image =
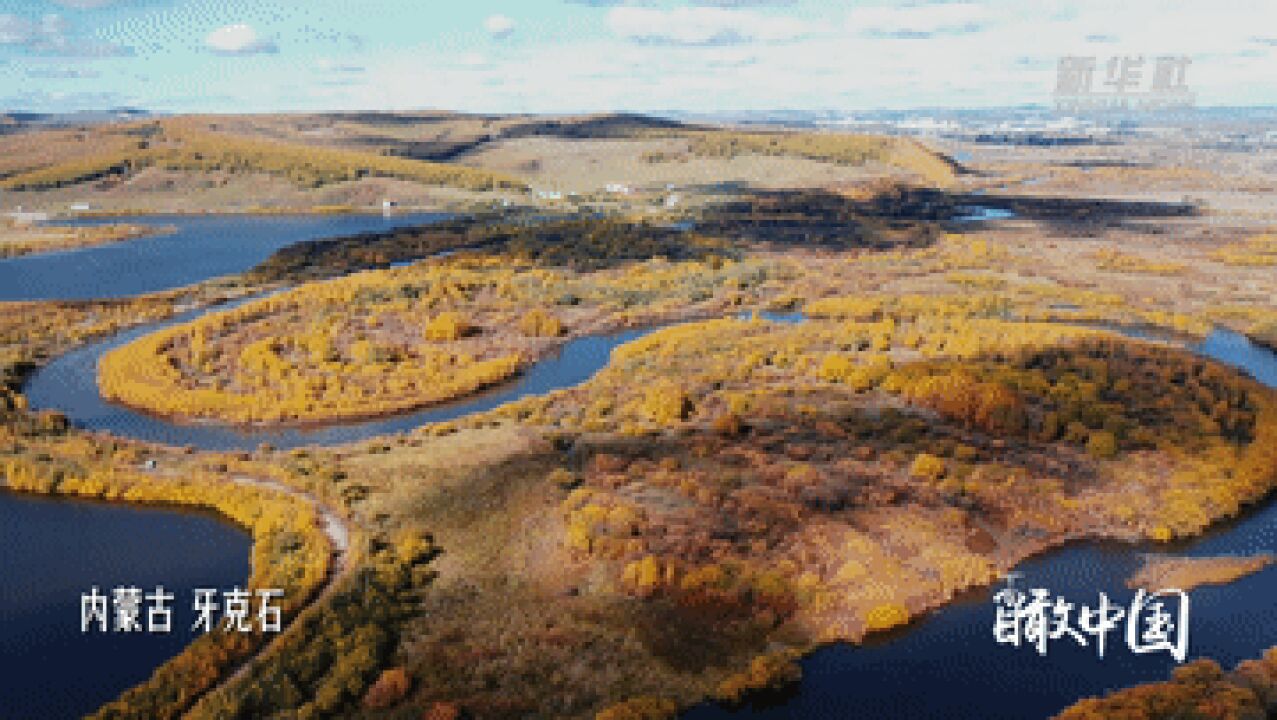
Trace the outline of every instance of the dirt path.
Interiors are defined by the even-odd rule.
[[[294,617],[327,599],[338,585],[338,581],[349,569],[350,530],[345,519],[323,503],[311,493],[297,489],[279,481],[269,479],[246,477],[233,477],[230,482],[241,486],[266,489],[282,493],[309,503],[316,511],[323,531],[332,545],[332,549],[328,573],[324,580],[307,603],[298,610]],[[192,707],[198,706],[202,699],[209,697],[233,682],[247,675],[259,658],[285,635],[294,630],[291,623],[275,638],[261,645],[252,655],[245,659],[235,671],[207,691]]]

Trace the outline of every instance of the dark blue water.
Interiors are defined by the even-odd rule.
[[[873,718],[1017,720],[1049,717],[1081,698],[1140,683],[1165,680],[1177,663],[1165,653],[1134,655],[1126,648],[1123,623],[1109,638],[1104,659],[1097,658],[1094,646],[1083,648],[1066,639],[1052,642],[1045,658],[1030,649],[996,644],[993,635],[995,587],[976,590],[903,628],[858,646],[840,643],[817,651],[802,662],[804,677],[795,694],[777,705],[728,709],[707,703],[684,714],[684,720]],[[1220,525],[1199,538],[1175,544],[1076,543],[1021,563],[1017,587],[1043,587],[1073,603],[1095,606],[1100,591],[1116,603],[1128,604],[1133,594],[1124,583],[1141,566],[1143,553],[1157,552],[1199,556],[1277,553],[1277,504],[1269,501],[1237,520]],[[1277,568],[1270,568],[1225,586],[1199,588],[1191,592],[1189,658],[1212,658],[1228,668],[1277,644]],[[1201,354],[1243,369],[1269,386],[1277,386],[1277,356],[1234,333],[1220,330],[1193,348]]]
[[[0,718],[78,718],[148,678],[155,668],[179,652],[194,638],[189,629],[195,618],[190,611],[195,587],[226,589],[244,585],[249,575],[250,536],[234,527],[205,514],[21,495],[0,491]],[[107,595],[112,587],[132,585],[150,593],[158,584],[174,594],[172,634],[83,634],[80,627],[80,596],[95,584]]]
[[[175,228],[175,232],[89,248],[0,260],[0,301],[66,299],[117,298],[189,285],[210,278],[244,271],[267,259],[272,253],[288,245],[317,238],[343,236],[435,222],[449,216],[430,212],[387,216],[366,214],[334,215],[243,215],[110,217],[67,221],[72,225],[92,225],[126,223]]]

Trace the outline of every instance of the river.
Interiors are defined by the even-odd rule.
[[[404,432],[428,423],[440,422],[487,410],[521,398],[581,384],[606,364],[612,349],[642,335],[646,331],[632,330],[571,340],[554,353],[542,359],[512,381],[458,401],[430,406],[421,410],[378,419],[324,426],[294,428],[242,427],[212,423],[177,423],[133,410],[102,399],[96,383],[97,365],[105,352],[172,323],[188,320],[201,313],[193,313],[161,323],[135,328],[67,353],[39,370],[23,388],[33,409],[55,409],[64,413],[75,426],[153,442],[211,450],[254,449],[265,443],[282,449],[308,445],[335,445],[387,434]]]
[[[803,661],[804,679],[795,692],[779,704],[730,710],[707,703],[686,713],[688,720],[748,717],[771,718],[1039,718],[1049,716],[1081,697],[1141,682],[1165,679],[1175,663],[1165,654],[1133,656],[1118,636],[1102,660],[1093,650],[1056,642],[1047,657],[994,643],[992,589],[978,589],[900,629],[858,646],[840,644],[821,649]],[[159,327],[147,325],[59,357],[36,374],[25,389],[34,407],[61,409],[76,426],[147,440],[214,449],[254,447],[264,442],[283,447],[305,444],[338,444],[480,412],[523,396],[578,385],[606,364],[613,348],[643,334],[635,331],[571,340],[556,355],[542,359],[514,382],[465,400],[391,418],[312,430],[238,429],[215,425],[188,425],[161,420],[103,402],[95,389],[96,363],[104,351]],[[1075,603],[1094,604],[1099,591],[1120,603],[1130,599],[1124,580],[1139,566],[1143,552],[1172,552],[1192,555],[1245,554],[1277,551],[1277,503],[1267,502],[1240,519],[1225,523],[1193,541],[1157,546],[1094,542],[1076,543],[1041,555],[1021,564],[1021,587],[1043,587]],[[1255,656],[1277,642],[1277,612],[1277,568],[1271,568],[1229,585],[1193,591],[1190,656],[1213,658],[1226,665]],[[1220,329],[1192,350],[1247,371],[1270,386],[1277,386],[1277,357],[1240,336]],[[776,316],[775,320],[794,321],[801,316]]]
[[[173,230],[136,239],[90,247],[0,260],[0,301],[70,299],[119,298],[189,285],[214,277],[241,272],[261,263],[277,250],[302,241],[380,231],[438,221],[451,216],[437,213],[409,213],[388,215],[360,214],[308,215],[159,215],[72,219],[61,224],[81,226],[121,223],[144,225]]]

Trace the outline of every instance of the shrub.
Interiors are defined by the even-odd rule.
[[[1090,434],[1086,447],[1088,454],[1095,458],[1106,459],[1114,457],[1118,451],[1118,443],[1116,437],[1112,432],[1104,431],[1097,431]]]
[[[943,459],[927,453],[922,453],[917,455],[910,468],[910,474],[915,478],[933,481],[937,480],[945,474],[946,470],[946,466]]]
[[[668,425],[685,419],[690,416],[693,409],[693,405],[690,399],[682,389],[670,383],[662,383],[652,388],[645,394],[642,404],[643,411],[651,421],[664,425]]]
[[[729,677],[720,683],[715,694],[718,699],[730,703],[738,703],[752,693],[768,690],[778,690],[800,680],[802,675],[801,669],[795,661],[797,654],[792,651],[780,651],[755,657],[751,662],[748,669]]]
[[[882,631],[905,624],[909,621],[909,612],[904,606],[897,603],[888,603],[879,605],[870,610],[865,618],[866,632],[873,632]]]
[[[522,333],[531,337],[555,337],[563,334],[564,330],[562,322],[556,317],[540,309],[534,309],[525,313],[519,320],[519,328]]]
[[[383,709],[391,707],[398,703],[407,693],[411,686],[411,680],[404,668],[397,667],[384,670],[378,678],[369,688],[363,699],[364,706],[370,709]]]
[[[451,341],[459,339],[471,333],[473,328],[462,314],[455,312],[444,312],[431,319],[425,328],[425,336],[427,340],[436,341]]]

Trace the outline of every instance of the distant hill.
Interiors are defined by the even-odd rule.
[[[74,131],[59,130],[9,137],[8,167],[0,160],[0,187],[9,190],[41,190],[77,184],[110,176],[126,176],[152,166],[194,172],[216,171],[253,172],[284,176],[301,186],[314,187],[369,176],[399,178],[431,185],[445,185],[477,190],[523,186],[517,179],[467,167],[441,164],[343,148],[317,148],[272,137],[255,137],[213,130],[195,118],[171,118],[162,120],[118,123]],[[32,158],[32,144],[38,149]]]
[[[141,110],[120,108],[105,112],[64,115],[12,114],[0,126],[0,190],[36,192],[96,183],[89,191],[114,189],[115,206],[146,205],[158,192],[216,209],[229,202],[302,203],[288,187],[303,191],[340,186],[312,202],[319,205],[371,204],[367,196],[393,197],[421,192],[365,183],[374,178],[470,191],[525,190],[532,184],[597,192],[608,184],[654,188],[732,181],[766,186],[774,182],[822,184],[885,174],[912,177],[927,184],[948,185],[962,170],[953,160],[910,138],[840,132],[724,127],[630,113],[565,116],[467,114],[444,112],[152,116]],[[230,186],[230,191],[194,201],[195,190]],[[344,184],[363,181],[364,192]],[[277,178],[269,188],[260,179]]]

